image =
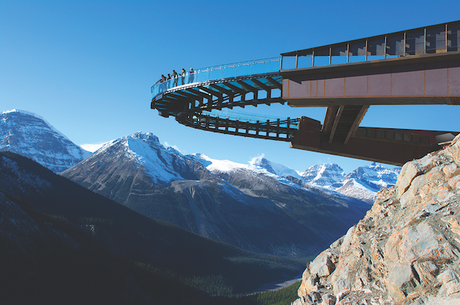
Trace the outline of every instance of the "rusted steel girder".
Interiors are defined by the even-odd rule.
[[[460,105],[460,51],[447,53],[395,58],[391,59],[308,68],[287,70],[282,70],[280,74],[283,78],[283,99],[287,101],[289,106],[296,107],[323,107],[337,105],[390,105],[425,104],[441,104]]]
[[[280,71],[283,78],[283,99],[292,107],[327,107],[321,138],[327,138],[329,146],[348,145],[349,141],[357,143],[356,139],[352,140],[353,136],[370,105],[439,104],[460,105],[460,52],[455,52],[396,58],[389,60],[375,61],[290,70]],[[395,143],[399,146],[404,145],[406,152],[414,143]],[[333,148],[333,150],[346,152],[349,148]],[[382,148],[384,152],[393,149],[390,143],[388,148]],[[422,151],[435,149],[419,147]]]
[[[305,117],[301,117],[299,122],[298,129],[291,140],[290,147],[300,149],[336,155],[373,161],[401,166],[408,161],[422,157],[428,153],[441,149],[444,141],[449,142],[459,132],[416,130],[381,128],[358,127],[353,136],[351,136],[346,144],[340,141],[330,141],[330,135],[323,131],[320,121]]]

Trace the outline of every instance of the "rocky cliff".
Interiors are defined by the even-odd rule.
[[[378,192],[372,208],[360,222],[349,229],[346,235],[338,240],[309,263],[303,275],[302,283],[298,291],[299,298],[292,304],[418,304],[460,304],[460,139],[459,135],[449,146],[442,150],[405,164],[402,169],[395,186]]]

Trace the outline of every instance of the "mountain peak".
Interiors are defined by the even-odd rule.
[[[175,180],[182,180],[194,177],[187,169],[186,163],[191,161],[186,159],[180,152],[170,147],[166,147],[160,143],[159,138],[150,132],[137,132],[130,135],[110,141],[89,158],[81,163],[82,167],[89,171],[100,171],[91,165],[97,163],[103,173],[105,164],[111,168],[111,175],[125,177],[134,176],[137,171],[142,170],[156,183],[163,185],[167,184]],[[65,175],[71,175],[72,169]],[[115,164],[114,168],[107,164]],[[75,170],[80,170],[76,167]]]
[[[400,169],[397,167],[389,168],[377,163],[373,163],[366,166],[359,167],[344,177],[342,186],[335,191],[341,192],[340,193],[360,199],[369,203],[372,203],[375,196],[378,191],[383,188],[387,188],[393,186],[396,182]]]
[[[145,132],[139,131],[137,132],[132,134],[126,137],[127,138],[139,139],[145,142],[160,144],[159,139],[157,136],[150,132]]]
[[[227,160],[219,160],[213,159],[204,154],[200,153],[195,153],[191,155],[188,155],[193,159],[197,161],[207,168],[209,171],[214,172],[212,171],[219,172],[231,172],[240,169],[247,169],[247,165],[242,164]]]
[[[345,179],[349,179],[364,180],[371,180],[380,181],[384,183],[392,182],[393,185],[400,171],[400,167],[389,168],[377,163],[372,163],[371,165],[359,167],[345,176]],[[383,187],[389,187],[386,183]]]
[[[300,173],[300,174],[307,183],[309,183],[321,186],[332,186],[342,181],[345,175],[344,171],[339,165],[331,163],[325,163],[323,164],[318,164],[310,167],[304,171]]]
[[[82,160],[91,154],[91,153],[76,145],[41,117],[35,114],[25,111],[16,109],[2,112],[0,116],[0,150],[14,152],[30,158],[57,173],[64,171]]]
[[[13,124],[17,123],[16,120],[20,118],[24,119],[29,117],[29,119],[34,119],[38,121],[40,121],[54,132],[66,139],[68,139],[67,137],[51,125],[47,120],[40,116],[34,113],[28,111],[16,109],[11,109],[13,110],[8,110],[1,113],[2,122],[7,124],[8,126],[8,121],[9,121]]]
[[[276,173],[272,166],[271,162],[267,159],[266,159],[264,154],[262,154],[260,155],[255,157],[249,162],[250,166],[255,167],[259,167],[265,169],[269,172],[274,174]]]
[[[264,154],[258,156],[253,158],[250,162],[250,168],[254,170],[262,170],[275,175],[281,178],[291,176],[296,178],[300,178],[300,177],[297,171],[287,167],[283,165],[272,162],[266,158],[265,158]]]

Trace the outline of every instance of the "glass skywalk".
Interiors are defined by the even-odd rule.
[[[187,72],[185,76],[179,76],[177,79],[173,78],[164,82],[158,81],[151,87],[151,92],[154,98],[159,94],[174,88],[180,89],[191,85],[192,84],[202,83],[213,80],[226,79],[249,75],[254,75],[280,71],[280,57],[274,57],[270,58],[241,62],[203,68],[195,70],[193,74]]]

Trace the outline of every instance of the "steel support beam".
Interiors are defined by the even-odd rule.
[[[329,141],[330,136],[322,131],[322,127],[320,122],[306,117],[302,117],[299,122],[298,129],[290,143],[290,147],[294,148],[347,157],[367,160],[401,166],[408,161],[422,157],[428,153],[441,149],[443,147],[437,143],[437,138],[445,138],[452,139],[459,132],[409,130],[361,127],[356,130],[355,135],[350,137],[346,144],[333,141]]]

